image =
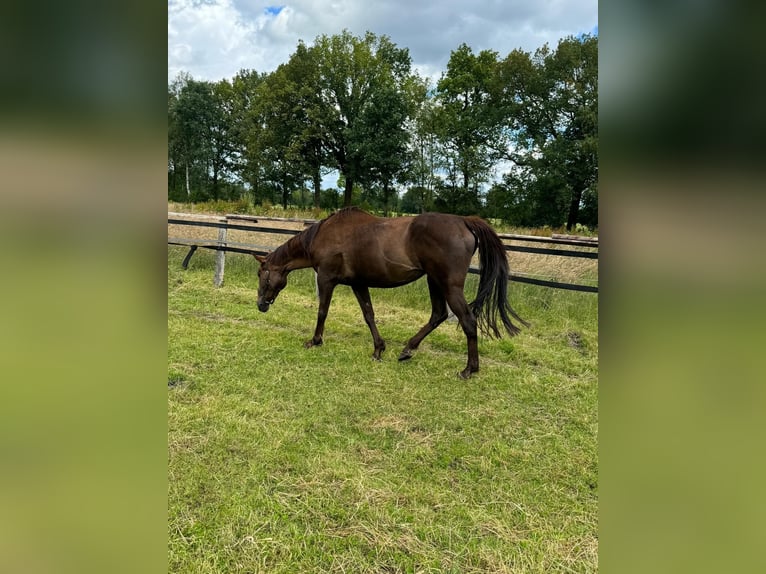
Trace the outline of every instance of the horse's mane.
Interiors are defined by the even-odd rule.
[[[360,214],[371,215],[366,212],[358,207],[354,206],[346,207],[339,210],[327,217],[324,221],[331,218],[335,218],[340,219],[355,214]]]
[[[340,209],[327,217],[311,225],[276,249],[269,257],[274,264],[281,265],[295,258],[309,254],[314,240],[321,227],[329,220],[344,219],[352,215],[359,214],[370,215],[356,206],[351,206]]]

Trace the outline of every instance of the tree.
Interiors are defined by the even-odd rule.
[[[169,154],[168,158],[169,180],[169,190],[176,194],[179,184],[178,171],[182,168],[186,200],[211,196],[214,200],[220,198],[221,184],[232,176],[233,156],[235,149],[232,129],[233,95],[232,86],[225,80],[215,83],[194,80],[187,74],[180,74],[168,89]]]
[[[197,81],[182,73],[168,87],[168,197],[188,200],[235,196],[248,190],[255,201],[279,201],[287,207],[293,193],[305,205],[308,197],[303,188],[311,181],[314,207],[335,205],[337,195],[322,199],[321,178],[332,170],[338,170],[343,206],[361,201],[387,212],[398,199],[397,186],[410,186],[400,201],[407,209],[496,214],[522,225],[598,224],[597,37],[564,38],[553,52],[545,45],[532,54],[516,49],[501,61],[491,49],[475,53],[464,43],[451,53],[448,66],[434,88],[411,71],[409,51],[398,47],[387,37],[368,33],[357,38],[345,30],[337,36],[319,36],[311,47],[300,41],[290,59],[269,75],[243,69],[233,79],[213,83]],[[502,181],[492,181],[493,171],[502,161],[510,166]],[[492,182],[486,197],[482,192]]]
[[[323,35],[316,39],[314,49],[319,77],[316,89],[321,99],[321,105],[312,119],[320,126],[323,145],[332,166],[340,172],[344,179],[344,205],[351,205],[355,183],[369,177],[367,170],[375,168],[380,178],[391,178],[395,168],[381,161],[385,154],[383,148],[397,150],[401,136],[397,122],[401,116],[399,112],[404,105],[398,100],[404,98],[404,85],[410,73],[411,61],[408,50],[397,48],[387,36],[380,36],[367,32],[363,38],[354,37],[345,29],[341,34],[330,37]],[[397,115],[393,121],[385,122],[375,111],[376,102]],[[375,133],[372,126],[376,123],[386,134]],[[374,151],[379,147],[380,153]]]
[[[497,53],[485,49],[475,56],[469,46],[463,44],[451,54],[447,69],[438,82],[436,96],[438,101],[436,129],[444,148],[445,165],[449,187],[442,190],[442,204],[462,212],[475,212],[479,205],[479,186],[488,180],[491,169],[498,159],[495,150],[501,147],[502,132],[492,98],[497,64]]]
[[[407,146],[409,135],[404,126],[408,115],[407,102],[396,90],[394,86],[384,86],[372,94],[369,102],[364,108],[352,139],[357,142],[356,151],[360,158],[359,163],[361,169],[360,182],[370,185],[380,184],[384,213],[387,217],[390,204],[392,183],[405,173],[407,165]]]
[[[270,74],[259,88],[259,104],[264,129],[260,130],[260,149],[264,162],[264,177],[279,188],[283,207],[287,208],[291,192],[303,182],[303,175],[300,162],[298,147],[295,142],[296,136],[300,129],[299,122],[294,113],[292,97],[296,90],[283,64],[274,73]]]
[[[577,38],[567,38],[560,41],[555,52],[551,52],[547,45],[537,50],[533,56],[519,50],[512,51],[499,67],[497,96],[503,110],[506,135],[509,139],[505,146],[505,157],[517,165],[527,167],[527,185],[540,194],[535,200],[538,208],[531,210],[541,215],[547,197],[550,217],[560,218],[545,222],[555,226],[566,222],[567,229],[572,229],[580,218],[580,210],[587,198],[589,207],[588,216],[590,222],[597,221],[593,198],[597,196],[598,166],[597,86],[598,72],[598,38],[591,35]],[[566,206],[562,215],[557,212],[563,195]],[[550,186],[560,186],[558,192]]]
[[[232,168],[237,177],[247,185],[254,199],[261,196],[262,176],[262,164],[259,145],[259,135],[262,128],[262,121],[260,117],[260,110],[257,105],[258,97],[258,88],[265,79],[265,75],[252,70],[243,69],[238,72],[231,81],[233,96],[233,103],[231,129],[234,150],[232,154]]]
[[[410,138],[409,159],[409,181],[415,185],[407,191],[402,199],[402,209],[411,213],[420,213],[432,209],[434,204],[434,191],[439,180],[437,172],[443,169],[444,165],[442,150],[438,138],[437,119],[437,110],[435,100],[432,96],[432,89],[429,81],[416,78],[413,82],[411,91],[414,110],[413,116],[409,123]]]
[[[206,195],[211,154],[211,142],[209,138],[210,126],[214,121],[215,106],[212,94],[211,84],[203,81],[189,80],[182,89],[179,98],[177,111],[180,123],[186,168],[186,187],[188,196],[194,200],[191,190],[192,181],[199,198]]]
[[[273,104],[289,110],[289,128],[291,132],[290,146],[293,160],[300,163],[299,169],[313,184],[313,203],[315,208],[321,208],[321,183],[323,171],[327,158],[322,138],[321,123],[316,119],[322,117],[322,99],[316,89],[319,79],[316,58],[316,51],[312,48],[308,48],[300,41],[295,52],[286,64],[279,67],[274,75],[282,75],[283,89],[280,94],[281,98]]]
[[[180,79],[176,79],[173,83],[168,85],[168,195],[170,199],[183,199],[178,194],[181,182],[179,176],[179,172],[183,167],[183,151],[180,131],[180,127],[177,116],[177,109],[179,86]]]
[[[183,174],[187,201],[192,199],[192,182],[196,190],[205,185],[206,169],[209,152],[205,134],[212,106],[209,85],[204,82],[195,81],[187,74],[179,74],[169,90],[169,120],[171,124],[169,131],[173,159],[172,164],[174,171],[172,181],[176,181],[175,172],[181,167]]]
[[[513,225],[535,227],[548,225],[558,227],[565,218],[569,198],[561,181],[557,179],[553,173],[540,170],[538,176],[531,175],[533,170],[528,166],[516,166],[504,175],[502,181],[495,183],[488,192],[484,212],[487,217],[497,217]]]
[[[210,149],[210,173],[211,195],[216,200],[221,197],[220,181],[228,181],[233,172],[236,147],[234,129],[235,95],[233,85],[225,79],[211,85],[212,97],[210,116],[207,134]]]

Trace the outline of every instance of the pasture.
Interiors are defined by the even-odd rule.
[[[425,280],[393,290],[371,290],[378,326],[388,348],[380,362],[371,361],[372,340],[350,288],[338,286],[329,312],[323,346],[305,350],[302,343],[312,335],[317,307],[313,271],[295,271],[270,312],[261,314],[256,307],[257,261],[246,255],[229,255],[223,288],[212,287],[213,253],[197,253],[186,271],[180,268],[186,249],[168,247],[168,566],[173,573],[416,572],[593,572],[597,570],[598,456],[598,304],[596,295],[511,283],[509,302],[533,326],[511,340],[479,338],[480,372],[466,382],[456,376],[465,363],[466,339],[456,323],[447,322],[426,338],[410,362],[396,361],[403,345],[429,318],[430,308]],[[465,294],[470,301],[475,293],[475,276],[469,275]]]

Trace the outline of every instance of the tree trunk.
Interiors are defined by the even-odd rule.
[[[314,195],[314,207],[319,210],[321,206],[320,196],[321,190],[321,177],[319,168],[317,167],[314,171],[313,175]]]
[[[186,180],[186,184],[187,200],[190,200],[190,183],[189,178],[190,180],[189,173],[189,166],[187,161],[185,168]]]
[[[175,162],[172,162],[172,168],[170,173],[169,186],[172,191],[174,195],[177,190],[177,171]]]
[[[383,188],[384,210],[384,217],[388,217],[389,213],[389,183],[386,179],[384,182]]]
[[[287,189],[286,178],[283,177],[282,184],[282,205],[285,210],[287,209],[288,190]]]
[[[214,167],[213,175],[212,180],[212,191],[214,200],[219,200],[218,183],[218,171],[217,167]]]
[[[575,226],[578,219],[581,200],[583,191],[582,186],[578,185],[572,190],[572,199],[571,201],[567,220],[566,229],[570,232]]]
[[[345,179],[344,200],[344,207],[351,207],[352,203],[353,183],[354,185],[353,179],[347,175]]]

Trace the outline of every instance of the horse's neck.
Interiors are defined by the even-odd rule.
[[[284,251],[282,255],[286,261],[286,267],[290,270],[292,270],[311,267],[311,259],[309,254],[300,241],[297,236],[288,241],[284,246]]]

